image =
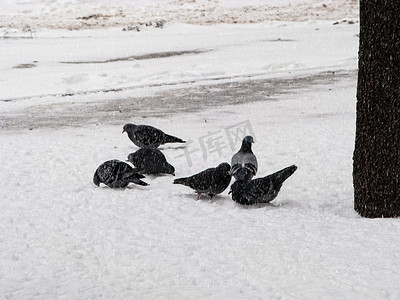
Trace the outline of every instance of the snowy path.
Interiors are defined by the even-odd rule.
[[[176,114],[203,110],[207,108],[216,108],[227,105],[261,101],[275,100],[285,94],[293,93],[301,89],[308,89],[322,85],[329,86],[342,79],[349,78],[355,79],[355,71],[340,70],[335,72],[330,71],[309,75],[302,74],[297,77],[280,78],[234,81],[217,84],[218,81],[226,82],[226,79],[215,79],[215,83],[211,85],[198,85],[202,83],[198,81],[185,83],[189,87],[160,92],[153,96],[113,100],[84,101],[80,102],[74,101],[77,94],[71,95],[58,95],[58,97],[66,97],[70,102],[35,105],[17,114],[13,112],[1,115],[0,129],[9,130],[21,129],[21,125],[26,129],[50,127],[51,128],[58,128],[66,126],[77,126],[115,124],[120,124],[132,120],[132,116],[143,118],[156,117],[164,118]],[[92,93],[111,93],[129,90],[122,88],[118,91],[96,91]],[[33,102],[39,97],[31,97]],[[83,92],[85,96],[91,92]],[[165,85],[159,86],[165,89]],[[184,85],[181,81],[180,86]]]
[[[21,118],[27,128],[34,128],[45,126],[91,124],[126,120],[138,115],[142,117],[157,115],[161,116],[178,111],[191,111],[214,105],[269,99],[292,90],[326,82],[331,83],[341,77],[354,76],[357,57],[353,50],[357,47],[358,24],[341,23],[335,26],[330,20],[320,22],[296,23],[279,22],[270,24],[197,26],[181,24],[171,24],[162,29],[152,28],[145,32],[124,32],[117,28],[81,31],[43,30],[37,33],[35,39],[20,39],[18,33],[14,33],[15,38],[8,38],[1,41],[5,59],[0,61],[1,76],[0,105],[1,129],[19,128]]]

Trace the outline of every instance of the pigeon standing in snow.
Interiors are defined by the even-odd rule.
[[[215,168],[210,168],[192,176],[184,178],[175,179],[173,183],[176,184],[181,184],[189,187],[193,189],[199,196],[202,194],[207,194],[212,198],[214,195],[222,193],[228,186],[231,180],[230,165],[225,162],[220,164]]]
[[[126,163],[118,160],[109,160],[100,165],[95,172],[93,179],[93,183],[98,186],[102,183],[106,185],[111,188],[123,188],[127,186],[130,182],[140,185],[145,186],[149,184],[139,179],[146,177],[137,173],[136,173],[132,167]]]
[[[137,146],[141,148],[150,147],[156,148],[162,144],[169,143],[184,143],[186,142],[177,137],[169,135],[158,129],[154,127],[147,125],[137,125],[128,123],[123,126],[123,132],[127,132],[129,139]]]
[[[173,166],[168,163],[165,157],[161,151],[155,148],[141,148],[135,152],[128,155],[128,159],[135,167],[135,171],[141,174],[170,174],[174,175],[175,170]]]
[[[277,172],[262,178],[258,178],[247,182],[240,181],[236,181],[232,184],[230,193],[232,193],[232,200],[241,204],[247,205],[251,205],[261,203],[268,203],[275,199],[282,186],[283,182],[288,178],[296,171],[297,167],[293,165]]]
[[[258,165],[256,157],[252,151],[251,146],[254,141],[252,136],[247,136],[243,139],[241,147],[239,151],[233,155],[231,162],[232,170],[232,174],[235,178],[237,180],[241,181],[246,182],[252,179],[252,178],[257,172]]]

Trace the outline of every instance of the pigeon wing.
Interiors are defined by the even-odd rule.
[[[141,142],[146,146],[152,145],[154,144],[158,144],[162,141],[163,132],[153,127],[149,126],[138,126],[138,127],[133,134],[134,134],[135,139],[136,139]]]
[[[267,203],[271,201],[276,197],[277,193],[273,187],[273,184],[270,177],[269,179],[267,175],[267,177],[255,179],[247,183],[244,189],[243,196],[246,200],[247,204]]]
[[[233,155],[231,162],[231,166],[239,165],[240,166],[244,166],[247,164],[254,165],[256,172],[258,168],[258,164],[256,156],[252,153],[244,153],[240,151]]]
[[[213,172],[215,172],[215,168],[210,168],[190,177],[189,180],[188,185],[193,189],[200,192],[205,192],[209,190],[213,183]]]

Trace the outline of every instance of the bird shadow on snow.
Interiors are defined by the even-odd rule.
[[[281,208],[282,206],[281,204],[271,203],[262,203],[251,205],[244,205],[237,203],[235,203],[237,208],[238,207],[247,210],[260,209],[262,208],[275,209],[273,210]]]
[[[141,190],[146,191],[150,189],[147,187],[151,185],[149,183],[148,186],[131,185],[129,185],[124,189]]]
[[[223,202],[227,200],[230,200],[231,202],[231,199],[225,196],[225,197],[220,195],[216,195],[211,198],[207,195],[203,195],[199,196],[195,193],[189,193],[191,194],[186,193],[184,194],[179,194],[178,196],[181,198],[185,198],[196,201],[199,201],[211,203]]]
[[[185,145],[173,146],[165,146],[165,145],[161,147],[158,147],[159,150],[168,150],[173,149],[171,150],[178,149],[176,150],[182,149],[186,149],[187,147],[186,143]]]
[[[144,180],[148,179],[152,181],[155,180],[157,180],[159,178],[165,178],[170,177],[172,180],[176,177],[174,175],[168,174],[141,174],[145,176]]]
[[[226,205],[230,205],[234,208],[249,210],[257,209],[266,208],[273,210],[284,208],[296,207],[295,202],[287,199],[278,202],[262,203],[251,205],[243,205],[238,203],[234,201],[228,196],[221,195],[217,195],[212,198],[206,195],[203,195],[199,198],[197,194],[190,194],[184,193],[186,194],[180,194],[179,197],[189,199],[189,200],[200,201],[204,203],[215,204],[222,206]]]
[[[232,200],[231,200],[235,205],[235,207],[249,210],[256,209],[266,208],[274,210],[279,209],[286,209],[295,208],[301,206],[297,201],[285,198],[284,199],[276,200],[273,201],[268,203],[261,203],[250,205],[245,205],[237,203]]]
[[[97,189],[103,189],[113,191],[122,192],[126,190],[141,190],[145,191],[150,189],[146,188],[147,186],[142,186],[131,184],[126,187],[120,188],[111,188],[105,185],[101,185],[98,187],[95,186],[94,188]],[[149,186],[150,184],[147,185]]]

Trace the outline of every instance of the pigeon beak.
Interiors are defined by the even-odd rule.
[[[228,195],[232,193],[232,190],[228,192]]]
[[[124,133],[126,131],[124,130],[121,132]]]

